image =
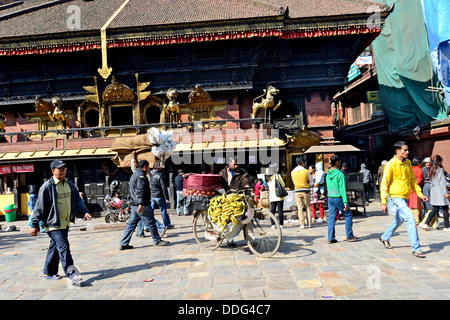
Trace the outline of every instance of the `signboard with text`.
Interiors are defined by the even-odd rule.
[[[34,172],[34,164],[19,164],[17,165],[12,165],[12,172],[17,173],[21,173]]]
[[[373,63],[373,57],[371,56],[360,56],[356,59],[355,63],[357,66],[362,65],[372,65]]]
[[[0,167],[0,174],[7,174],[11,173],[11,166],[9,165],[3,165],[1,166]]]

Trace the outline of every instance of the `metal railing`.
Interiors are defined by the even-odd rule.
[[[95,138],[108,137],[108,134],[113,133],[117,134],[121,137],[125,132],[129,132],[135,130],[136,135],[141,134],[150,128],[154,127],[159,128],[163,127],[167,130],[180,128],[189,130],[200,129],[202,130],[215,129],[223,130],[224,126],[230,123],[236,124],[238,129],[259,129],[264,122],[264,119],[258,118],[244,118],[242,119],[210,120],[174,123],[157,123],[134,125],[124,125],[118,126],[96,127],[70,128],[60,129],[12,132],[8,132],[0,133],[0,142],[27,141],[32,141],[31,136],[40,136],[41,142],[49,134],[64,135],[73,139],[88,138]],[[281,120],[294,120],[291,118],[287,119],[275,119],[274,123],[276,129]],[[292,122],[293,127],[297,125],[296,123]],[[247,126],[250,124],[249,128],[241,128]],[[18,139],[13,139],[15,137]]]

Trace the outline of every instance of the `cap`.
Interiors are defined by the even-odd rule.
[[[184,173],[184,170],[183,169],[179,169],[178,172],[179,173]]]
[[[423,161],[423,163],[429,163],[430,161],[430,157],[426,157]]]
[[[62,160],[54,160],[53,162],[52,160],[51,166],[50,164],[51,169],[58,168],[62,168],[60,167],[66,166],[67,168],[67,164]]]

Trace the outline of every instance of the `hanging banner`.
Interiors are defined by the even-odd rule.
[[[9,165],[3,165],[1,166],[0,167],[0,174],[7,174],[11,173],[11,166]]]
[[[34,164],[21,164],[17,165],[12,165],[12,172],[17,173],[23,173],[30,172],[34,172]]]

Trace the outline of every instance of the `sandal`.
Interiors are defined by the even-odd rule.
[[[383,239],[382,239],[381,235],[379,239],[381,243],[382,242],[385,248],[388,249],[393,249],[393,247],[390,243],[390,242]]]
[[[412,252],[413,255],[418,258],[425,258],[426,256],[420,251],[415,251],[417,252]]]
[[[59,275],[54,275],[50,276],[48,275],[44,275],[45,280],[46,279],[57,280],[59,280],[63,278]]]

